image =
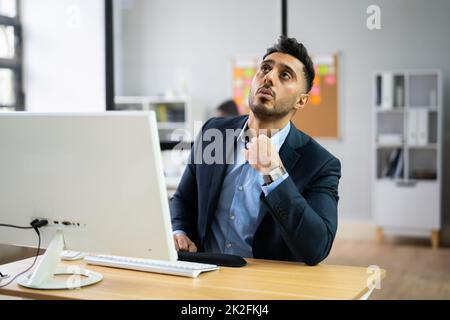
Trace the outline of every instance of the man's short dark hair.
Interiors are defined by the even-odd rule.
[[[309,93],[313,85],[313,81],[315,77],[315,71],[313,62],[308,54],[308,51],[302,43],[298,43],[295,38],[289,38],[285,36],[280,36],[277,44],[267,50],[267,52],[263,58],[264,59],[269,55],[273,53],[278,52],[288,54],[298,59],[304,66],[304,73],[307,84],[307,93]]]

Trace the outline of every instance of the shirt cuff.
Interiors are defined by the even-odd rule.
[[[174,232],[173,230],[173,235],[186,235],[186,233],[184,231],[180,230],[175,230]]]
[[[275,181],[271,183],[272,184],[266,186],[262,186],[262,189],[265,195],[266,196],[267,196],[277,187],[290,176],[288,175],[290,174],[286,173],[284,175]]]

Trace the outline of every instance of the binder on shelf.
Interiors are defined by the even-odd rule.
[[[393,90],[394,98],[394,102],[393,107],[397,109],[400,109],[404,107],[405,103],[405,97],[404,99],[405,93],[405,83],[404,76],[402,75],[398,75],[398,74],[394,76],[394,86]]]
[[[408,132],[407,139],[407,144],[410,146],[416,146],[418,142],[417,137],[417,111],[419,110],[411,109],[410,109],[408,113],[408,121],[407,128]]]
[[[436,89],[431,89],[429,93],[429,105],[433,107],[436,107],[437,105],[437,93]]]
[[[389,110],[393,108],[393,74],[389,72],[385,72],[383,73],[382,74],[382,85],[381,92],[382,98],[381,109],[385,110]]]
[[[388,160],[382,174],[382,177],[392,178],[396,178],[400,176],[402,174],[403,166],[403,150],[399,148],[396,148],[390,152]]]
[[[396,86],[395,89],[395,107],[400,108],[404,106],[404,100],[403,102],[404,92],[404,88],[401,86]]]
[[[420,109],[418,110],[417,111],[417,145],[421,146],[425,146],[428,145],[428,140],[429,142],[428,135],[428,110],[426,109]]]
[[[376,78],[375,85],[376,95],[375,100],[376,98],[375,104],[376,102],[376,106],[380,107],[382,102],[381,88],[382,84],[382,79],[381,75],[377,75]]]
[[[403,176],[403,163],[404,165],[403,157],[404,155],[403,150],[400,150],[398,160],[397,158],[397,163],[395,163],[395,169],[394,173],[393,178],[399,178]]]

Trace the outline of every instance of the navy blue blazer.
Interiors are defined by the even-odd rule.
[[[266,197],[261,193],[259,211],[265,215],[254,236],[253,251],[254,258],[303,262],[309,265],[316,265],[327,257],[331,249],[337,229],[338,186],[341,175],[341,163],[313,139],[299,130],[292,123],[291,129],[280,151],[280,157],[290,176]],[[195,156],[201,154],[211,141],[205,141],[200,133],[191,152],[190,162],[187,166],[176,192],[170,201],[170,207],[173,230],[183,230],[202,252],[205,239],[208,233],[217,208],[219,198],[227,168],[226,160],[237,144],[234,137],[234,145],[223,143],[223,164],[194,163]],[[243,116],[234,118],[212,118],[202,127],[202,132],[208,129],[217,129],[226,137],[225,129],[242,129],[249,116]]]

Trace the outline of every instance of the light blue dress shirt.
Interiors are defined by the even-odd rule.
[[[208,232],[205,241],[204,248],[206,252],[232,254],[250,258],[253,257],[252,249],[253,241],[253,237],[259,225],[264,217],[260,215],[260,196],[262,191],[266,196],[270,193],[289,176],[287,173],[277,180],[267,186],[263,186],[264,182],[261,173],[252,168],[246,160],[242,151],[245,149],[245,140],[244,135],[248,122],[244,125],[244,129],[237,140],[236,161],[235,165],[229,165],[222,188],[216,213],[211,226],[211,232]],[[279,152],[287,137],[291,128],[290,121],[284,128],[271,137],[271,141],[276,148],[277,152]]]

